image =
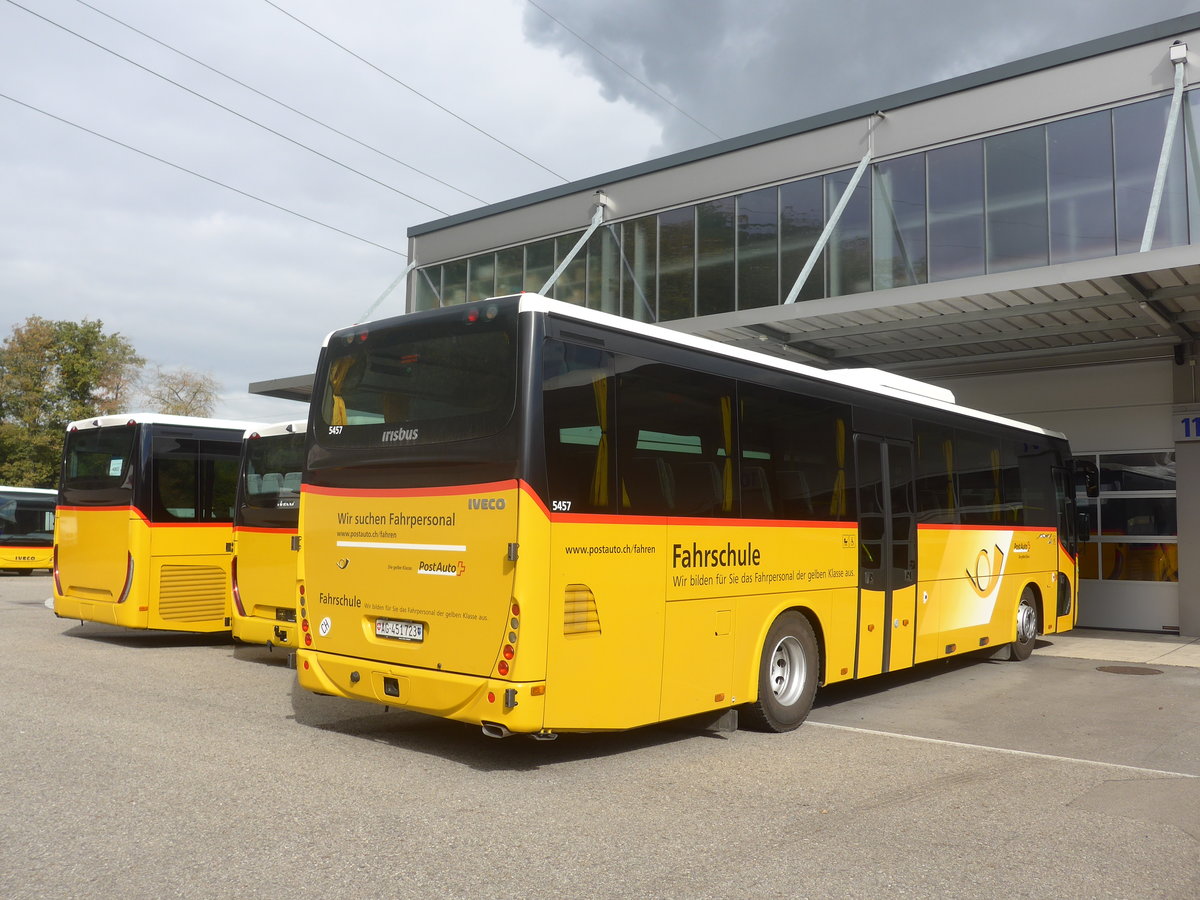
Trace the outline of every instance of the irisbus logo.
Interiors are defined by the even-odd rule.
[[[384,431],[381,435],[381,441],[386,442],[399,442],[414,441],[418,439],[420,431],[416,428],[399,428],[392,430]]]

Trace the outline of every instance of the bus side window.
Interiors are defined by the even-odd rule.
[[[615,501],[613,470],[614,456],[612,429],[613,412],[612,391],[612,356],[603,350],[550,340],[546,342],[543,360],[543,443],[545,449],[548,493],[547,504],[553,512],[602,512],[611,510]]]

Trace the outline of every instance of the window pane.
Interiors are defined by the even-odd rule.
[[[729,516],[736,514],[733,473],[733,382],[676,367],[651,363],[640,363],[628,358],[618,361],[618,369],[637,364],[618,377],[617,416],[618,473],[621,509],[634,515]]]
[[[695,314],[694,295],[695,237],[695,207],[687,207],[662,213],[658,216],[659,228],[659,299],[658,321],[664,321],[689,317]]]
[[[1145,226],[1169,110],[1170,97],[1165,97],[1113,109],[1114,148],[1115,152],[1118,253],[1139,252]],[[1186,202],[1183,164],[1184,142],[1178,133],[1173,143],[1152,249],[1179,245],[1187,242]]]
[[[468,259],[468,298],[473,301],[495,296],[495,254],[488,253]]]
[[[929,256],[930,280],[939,281],[984,273],[984,194],[982,141],[974,141],[927,152],[928,178]]]
[[[735,235],[735,200],[731,197],[700,204],[697,208],[698,253],[697,258],[697,315],[705,315],[731,311],[735,308],[735,270],[734,257]]]
[[[466,301],[467,293],[467,263],[465,259],[452,262],[443,265],[443,281],[442,302],[443,306],[462,304]]]
[[[1099,457],[1100,487],[1101,492],[1118,491],[1154,491],[1163,490],[1172,491],[1176,489],[1176,466],[1174,451],[1163,451],[1158,453],[1103,454]]]
[[[916,462],[916,504],[920,521],[941,524],[956,524],[956,495],[953,470],[953,433],[950,428],[921,422],[914,422]]]
[[[737,236],[738,308],[743,309],[775,305],[779,303],[778,272],[779,268],[778,217],[778,189],[770,188],[740,195],[737,199]]]
[[[440,304],[441,284],[441,266],[431,266],[416,270],[414,292],[414,309],[419,311],[438,308]]]
[[[847,442],[849,409],[834,403],[755,385],[739,385],[739,429],[742,455],[740,479],[743,517],[803,520],[845,520],[855,518],[853,487],[847,476],[849,446]]]
[[[658,221],[656,216],[648,216],[640,219],[624,223],[622,227],[622,315],[640,321],[657,321],[656,303],[657,299],[656,283],[657,265],[657,233]]]
[[[1172,497],[1145,498],[1141,497],[1101,497],[1100,502],[1100,526],[1102,535],[1143,536],[1175,536],[1177,532],[1176,517],[1176,500]]]
[[[881,163],[873,167],[873,223],[874,289],[883,289],[927,282],[925,154],[914,155]]]
[[[1047,126],[1050,218],[1050,259],[1052,263],[1085,259],[1115,254],[1115,220],[1111,114],[1107,110],[1054,123]]]
[[[496,296],[510,295],[521,292],[523,284],[523,274],[524,252],[523,246],[496,251]]]
[[[620,314],[620,277],[621,269],[620,250],[612,231],[605,226],[596,231],[590,239],[586,248],[587,260],[587,307],[614,314]]]
[[[1122,581],[1178,582],[1178,549],[1175,543],[1125,543],[1117,542],[1100,544],[1099,551],[1102,576],[1105,580]]]
[[[555,239],[548,239],[525,245],[525,271],[523,283],[525,291],[538,292],[553,273],[555,266]]]
[[[554,286],[551,294],[554,298],[581,306],[585,306],[586,294],[587,258],[586,244],[568,265]],[[556,257],[556,265],[561,264],[582,236],[582,231],[569,235],[561,236],[556,239],[557,252]]]
[[[571,512],[611,511],[616,497],[613,478],[614,446],[612,442],[612,365],[610,355],[599,349],[555,341],[547,341],[543,357],[544,377],[543,383],[544,427],[549,496],[554,503],[569,502]]]
[[[858,184],[830,237],[827,247],[830,296],[841,296],[870,290],[872,285],[870,236],[871,220],[871,197],[870,178],[863,177]],[[826,176],[826,204],[830,214],[844,193],[853,175],[853,169]]]
[[[1048,264],[1048,240],[1045,131],[1042,126],[990,137],[985,140],[987,259],[988,272],[996,272],[1041,266]]]
[[[783,185],[780,189],[780,222],[781,302],[788,295],[822,233],[824,222],[823,180],[818,177]],[[801,301],[825,297],[824,251],[807,278],[796,300]]]

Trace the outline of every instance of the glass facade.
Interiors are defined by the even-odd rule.
[[[802,301],[1139,251],[1171,100],[1166,96],[876,162],[869,166],[797,297]],[[645,321],[668,321],[779,304],[787,296],[851,179],[851,168],[716,198],[601,227],[548,293],[559,299]],[[582,231],[417,269],[412,288],[413,309],[426,309],[525,290],[538,291],[582,235]],[[1200,91],[1186,93],[1153,240],[1154,249],[1200,242]]]
[[[1178,538],[1176,508],[1176,468],[1174,450],[1091,454],[1079,458],[1097,464],[1100,475],[1099,496],[1089,500],[1081,488],[1076,496],[1080,508],[1088,513],[1091,541],[1080,545],[1080,575],[1082,579],[1116,581],[1178,582]]]

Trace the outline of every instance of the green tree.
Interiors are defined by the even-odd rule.
[[[126,403],[144,362],[127,339],[117,333],[105,334],[101,320],[53,321],[33,315],[16,327],[0,347],[0,483],[20,486],[55,487],[59,461],[65,426],[71,421],[117,412]]]

